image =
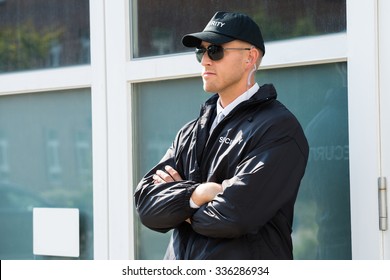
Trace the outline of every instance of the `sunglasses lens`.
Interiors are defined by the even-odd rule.
[[[195,52],[198,63],[199,61],[200,63],[206,51],[210,59],[214,61],[216,61],[222,59],[224,55],[223,51],[223,47],[216,45],[210,45],[207,49],[205,48],[196,48]]]
[[[198,62],[201,62],[202,59],[204,54],[206,51],[206,49],[204,48],[196,48],[195,52],[196,56]]]
[[[210,45],[207,50],[208,52],[208,56],[209,56],[211,60],[216,61],[222,59],[224,54],[223,52],[223,48],[221,46],[215,45]]]

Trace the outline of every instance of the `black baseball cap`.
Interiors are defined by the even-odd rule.
[[[187,47],[199,47],[202,41],[220,45],[235,40],[239,40],[247,42],[262,50],[264,56],[265,50],[264,41],[259,26],[248,16],[241,13],[221,12],[219,11],[213,16],[202,32],[193,33],[185,35],[182,39],[182,44]]]

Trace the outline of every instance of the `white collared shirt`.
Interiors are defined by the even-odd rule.
[[[259,86],[256,82],[252,87],[239,96],[232,102],[227,106],[223,108],[220,103],[220,97],[217,101],[217,108],[216,106],[217,113],[217,117],[215,118],[210,130],[210,132],[214,129],[217,124],[218,120],[218,116],[222,113],[225,118],[236,106],[244,101],[248,100],[259,90]]]

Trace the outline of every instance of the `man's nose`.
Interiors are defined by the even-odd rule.
[[[209,65],[210,65],[212,61],[208,55],[207,51],[206,51],[203,56],[201,60],[201,64],[202,66]]]

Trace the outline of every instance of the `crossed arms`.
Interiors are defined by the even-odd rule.
[[[199,185],[194,191],[191,196],[191,199],[198,207],[208,202],[212,201],[217,194],[223,192],[222,185],[212,182],[207,182]],[[154,184],[169,183],[167,182],[181,181],[182,179],[179,173],[175,169],[168,165],[166,165],[164,170],[159,169],[153,176]]]

